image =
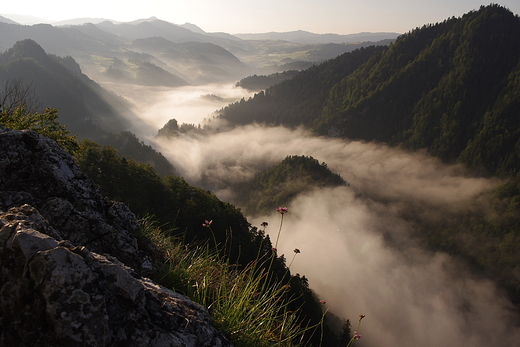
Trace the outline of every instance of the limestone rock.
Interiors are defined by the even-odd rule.
[[[76,247],[67,241],[59,242],[47,235],[38,232],[34,228],[50,228],[34,208],[24,206],[0,214],[0,255],[2,260],[0,268],[0,346],[193,346],[230,346],[229,342],[215,329],[211,326],[208,312],[201,306],[180,295],[159,286],[148,279],[140,279],[133,277],[126,266],[114,262],[101,255],[91,252],[85,247]]]
[[[146,254],[139,250],[134,233],[139,226],[134,214],[124,204],[112,201],[101,195],[95,183],[81,172],[70,156],[53,141],[30,131],[11,130],[0,127],[0,210],[5,211],[12,207],[19,207],[25,204],[33,206],[49,223],[53,234],[48,234],[58,240],[68,240],[77,245],[82,245],[97,253],[111,255],[139,272],[149,269],[150,262]],[[49,232],[41,230],[44,234]]]

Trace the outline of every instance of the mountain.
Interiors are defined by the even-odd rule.
[[[255,177],[249,181],[237,184],[232,189],[236,195],[234,199],[236,204],[242,207],[245,213],[250,216],[261,215],[267,215],[273,206],[287,206],[296,195],[310,191],[310,190],[343,185],[347,185],[344,179],[329,170],[326,163],[320,163],[312,157],[300,156],[288,156],[282,162],[255,175]]]
[[[494,174],[516,174],[520,169],[520,122],[518,116],[520,102],[520,19],[508,10],[497,5],[490,5],[471,12],[459,18],[451,18],[434,25],[426,25],[401,36],[389,47],[370,47],[346,54],[305,71],[299,75],[259,93],[249,101],[231,105],[220,112],[220,116],[237,125],[255,122],[292,126],[305,125],[319,133],[368,141],[379,141],[414,149],[427,148],[430,153],[449,162],[457,160]]]
[[[28,25],[32,25],[42,23],[47,23],[51,22],[45,19],[33,16],[14,14],[2,14],[2,16],[8,19],[13,21],[16,24]]]
[[[206,42],[189,42],[175,43],[163,37],[151,37],[133,40],[130,47],[133,51],[144,54],[151,54],[157,57],[168,66],[168,68],[193,83],[197,84],[212,83],[225,80],[232,81],[247,73],[248,69],[238,58],[220,46]]]
[[[54,26],[75,26],[87,24],[98,24],[107,21],[114,23],[119,23],[119,22],[103,18],[98,18],[86,17],[84,18],[77,18],[59,21],[53,21],[48,23],[48,24],[52,24]]]
[[[50,107],[58,110],[58,122],[67,125],[67,129],[81,138],[88,138],[118,148],[122,154],[152,165],[162,175],[176,174],[176,170],[164,157],[149,146],[143,143],[127,130],[140,123],[138,119],[132,112],[124,100],[105,90],[82,73],[78,64],[70,57],[63,58],[48,54],[35,42],[31,40],[25,40],[17,43],[10,49],[0,55],[0,84],[3,88],[10,81],[19,81],[28,88],[29,92],[34,94],[39,104],[34,106]]]
[[[144,79],[145,86],[156,80],[157,72],[173,75],[189,84],[235,82],[239,79],[257,73],[266,74],[285,71],[295,67],[286,67],[285,64],[309,64],[321,62],[369,44],[365,43],[334,43],[332,39],[324,41],[328,43],[313,43],[316,35],[308,33],[302,40],[306,38],[313,42],[298,43],[276,40],[243,39],[227,33],[207,33],[199,27],[189,23],[178,25],[153,17],[124,23],[96,18],[83,18],[49,24],[44,21],[37,21],[36,25],[19,25],[0,22],[0,51],[7,50],[17,42],[29,38],[38,43],[46,52],[60,56],[71,56],[79,63],[83,71],[91,78],[99,82],[108,81],[122,83],[142,83],[143,79],[136,76],[140,66],[153,64],[154,73],[147,68],[147,74],[153,77]],[[166,47],[155,46],[154,52],[140,49],[132,43],[144,40],[152,41],[158,39],[166,41]],[[179,81],[173,82],[169,76],[166,81],[162,79],[156,83],[162,86],[173,86],[183,84]],[[388,45],[393,38],[379,43]],[[381,37],[368,35],[367,39],[376,39]],[[175,52],[169,52],[165,52],[166,48]],[[116,60],[119,67],[115,66]]]
[[[8,18],[1,16],[0,17],[0,22],[4,23],[13,24],[18,24],[18,23]]]
[[[325,44],[328,43],[347,43],[374,42],[391,39],[392,40],[396,39],[400,34],[399,33],[385,32],[366,32],[346,35],[332,34],[319,34],[308,32],[309,31],[297,30],[299,31],[283,32],[274,32],[250,34],[235,34],[235,36],[245,40],[281,40],[296,43],[312,43],[316,44],[321,43]]]
[[[83,137],[96,137],[100,130],[117,132],[129,128],[129,124],[119,113],[124,112],[130,115],[130,111],[123,102],[104,90],[96,83],[83,74],[77,63],[70,57],[62,58],[48,54],[34,41],[28,39],[16,43],[13,47],[0,55],[0,80],[4,82],[11,80],[20,80],[33,87],[34,91],[42,105],[59,109],[59,121],[68,125],[70,131],[78,133]],[[117,105],[118,109],[111,105]]]

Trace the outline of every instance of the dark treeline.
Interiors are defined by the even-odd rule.
[[[257,91],[265,89],[271,86],[293,77],[297,75],[300,72],[296,70],[288,70],[290,71],[279,72],[268,75],[255,75],[247,77],[242,79],[238,82],[236,84],[237,87],[241,87],[248,90]]]
[[[248,181],[236,184],[233,189],[237,197],[237,204],[242,207],[248,215],[263,215],[267,214],[272,206],[283,206],[288,205],[292,198],[301,193],[315,188],[319,188],[343,185],[347,184],[341,176],[330,171],[325,163],[320,163],[312,157],[300,156],[288,156],[280,163],[274,166],[256,174],[254,178]]]

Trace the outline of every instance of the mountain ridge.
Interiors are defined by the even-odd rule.
[[[441,23],[423,26],[403,35],[388,47],[372,48],[347,53],[267,89],[245,103],[230,105],[220,111],[221,117],[235,124],[259,123],[290,126],[305,125],[323,135],[336,136],[359,140],[384,142],[412,149],[428,148],[429,152],[447,161],[460,160],[477,168],[482,168],[491,173],[515,175],[519,170],[520,153],[514,149],[518,139],[519,124],[514,115],[519,103],[519,83],[517,77],[520,66],[520,19],[508,10],[497,5],[491,5],[457,18],[451,18]],[[491,117],[501,123],[500,130],[491,131]],[[511,157],[505,158],[500,154],[511,153]]]

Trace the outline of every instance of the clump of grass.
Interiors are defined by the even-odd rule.
[[[152,218],[143,218],[141,233],[159,249],[165,260],[164,264],[158,272],[157,277],[159,282],[187,296],[204,306],[210,311],[214,325],[237,347],[300,346],[305,332],[316,327],[303,327],[298,324],[298,311],[289,311],[288,306],[292,299],[287,297],[288,286],[270,276],[270,266],[266,269],[266,261],[272,263],[275,253],[266,259],[257,259],[240,270],[224,259],[216,248],[211,248],[207,242],[189,245],[185,245],[181,239],[173,237],[168,230],[163,230],[153,222]],[[204,226],[211,228],[211,222],[205,221]]]

